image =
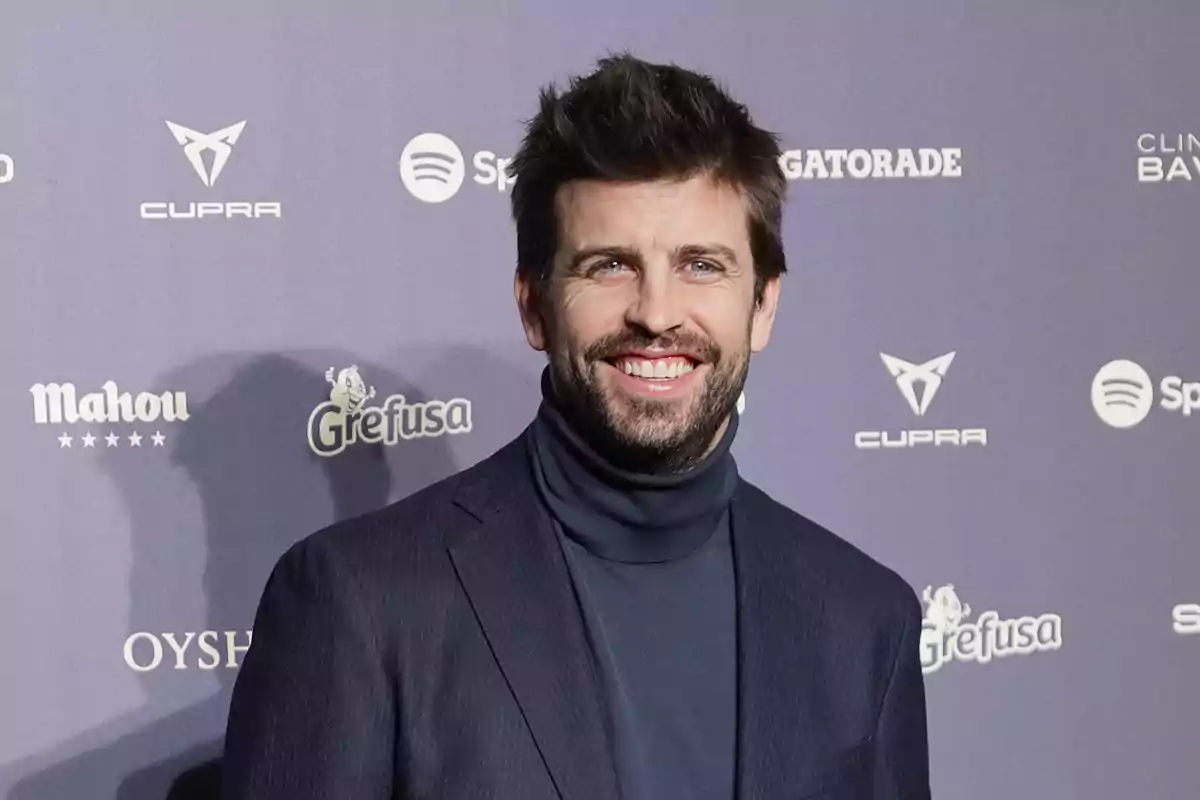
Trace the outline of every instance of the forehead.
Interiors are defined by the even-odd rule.
[[[748,206],[744,195],[735,188],[702,175],[682,180],[663,180],[636,182],[576,181],[560,187],[555,199],[561,246],[565,249],[610,245],[618,245],[642,248],[671,247],[699,241],[716,241],[738,250],[749,249]]]

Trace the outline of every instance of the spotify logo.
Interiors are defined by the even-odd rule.
[[[402,151],[399,162],[399,169],[402,183],[415,198],[427,203],[441,203],[453,197],[462,185],[465,173],[463,156],[457,145],[450,138],[438,133],[423,133],[413,138]]]
[[[1116,428],[1130,428],[1142,422],[1148,414],[1153,404],[1153,385],[1149,374],[1137,363],[1127,360],[1114,360],[1104,365],[1098,372],[1092,382],[1091,391],[1092,404],[1099,418],[1105,423]]]

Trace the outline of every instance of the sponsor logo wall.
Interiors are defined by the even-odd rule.
[[[471,402],[463,397],[446,400],[409,401],[401,394],[392,394],[381,400],[377,406],[368,404],[376,395],[375,387],[366,384],[356,364],[340,370],[328,368],[325,379],[332,385],[327,400],[315,406],[309,418],[308,435],[309,446],[315,454],[328,457],[337,455],[356,443],[381,443],[393,445],[405,440],[471,432],[472,427]]]
[[[197,669],[202,670],[237,669],[240,665],[243,654],[248,651],[252,642],[252,631],[206,631],[180,633],[168,632],[158,634],[145,631],[136,632],[127,637],[124,644],[124,661],[132,671],[141,673],[166,668],[177,670]]]
[[[210,133],[202,133],[170,121],[166,125],[182,149],[187,160],[205,187],[212,189],[226,166],[246,124],[246,120]],[[231,219],[237,217],[253,219],[282,216],[282,205],[278,201],[244,200],[228,201],[210,197],[204,200],[170,201],[144,201],[140,207],[141,218],[152,220],[199,220],[217,218]]]
[[[57,439],[61,448],[71,448],[77,437],[84,448],[96,447],[97,438],[91,431],[97,431],[105,447],[142,447],[142,431],[154,430],[146,446],[161,447],[167,442],[161,428],[170,429],[170,424],[186,421],[189,417],[186,393],[181,391],[156,393],[143,391],[135,393],[120,390],[115,381],[105,381],[100,391],[79,394],[74,383],[38,383],[31,387],[34,423],[61,431]],[[81,436],[77,432],[81,426],[85,430]],[[117,429],[128,435],[118,435]],[[68,430],[76,430],[73,436]]]
[[[1063,646],[1062,619],[1056,614],[1003,618],[994,610],[982,611],[971,621],[971,606],[960,600],[953,584],[947,584],[934,590],[932,586],[925,587],[922,597],[925,607],[921,639],[922,668],[925,675],[935,673],[951,661],[986,664],[995,659],[1057,650]]]
[[[1187,635],[1200,633],[1200,604],[1194,603],[1183,603],[1173,607],[1173,628],[1176,633],[1183,635]]]
[[[277,557],[303,536],[416,491],[487,456],[522,430],[536,409],[540,357],[525,345],[512,301],[511,160],[543,84],[586,69],[618,41],[643,55],[712,70],[778,138],[789,196],[783,230],[790,265],[774,335],[739,399],[738,466],[751,481],[894,569],[910,584],[923,613],[917,644],[928,697],[935,798],[1194,797],[1200,700],[1188,682],[1200,665],[1200,492],[1194,491],[1200,390],[1194,183],[1200,176],[1200,111],[1187,81],[1144,83],[1127,63],[1194,65],[1200,6],[1119,15],[1099,8],[1068,18],[1026,10],[1019,26],[956,17],[913,27],[910,10],[873,0],[862,10],[777,7],[750,16],[669,0],[633,18],[537,0],[528,9],[500,8],[487,26],[425,14],[306,15],[283,8],[272,30],[227,15],[186,20],[171,8],[140,19],[138,30],[81,4],[9,15],[0,43],[18,68],[0,76],[0,253],[5,253],[10,430],[0,469],[9,479],[6,555],[0,562],[5,641],[14,647],[0,681],[0,798],[164,798],[176,778],[219,754],[230,687],[253,644],[255,606]],[[1083,119],[1087,139],[1052,147],[1056,130]],[[574,32],[568,47],[547,42],[545,30]],[[679,40],[681,17],[698,24]]]
[[[1128,428],[1136,426],[1146,419],[1154,407],[1178,413],[1188,419],[1194,411],[1200,410],[1200,381],[1188,381],[1176,375],[1169,375],[1158,381],[1158,401],[1156,405],[1155,384],[1148,372],[1138,363],[1123,358],[1106,363],[1097,373],[1092,385],[1092,400],[1094,409],[1102,421],[1115,428]]]
[[[1200,178],[1200,135],[1189,133],[1143,133],[1137,137],[1137,174],[1139,183],[1160,184],[1177,182],[1190,183]]]
[[[798,149],[785,151],[780,158],[781,169],[789,180],[807,180],[949,178],[963,177],[962,148],[923,148],[881,148],[827,149]]]
[[[467,165],[462,151],[452,139],[440,133],[429,132],[417,135],[406,144],[399,158],[399,171],[403,185],[415,197],[425,203],[441,203],[453,197],[462,187],[468,173]],[[475,151],[470,161],[471,181],[480,187],[491,187],[503,194],[511,187],[513,180],[507,170],[510,158],[500,157],[488,149]]]
[[[916,418],[925,418],[956,354],[952,351],[923,363],[916,364],[886,353],[879,354],[896,387]],[[895,431],[879,430],[861,430],[854,434],[855,447],[861,450],[902,449],[930,446],[935,447],[961,448],[975,445],[984,447],[987,443],[987,430],[983,428],[922,427]]]

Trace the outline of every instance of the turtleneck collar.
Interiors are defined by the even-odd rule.
[[[652,563],[680,559],[695,551],[713,534],[737,486],[738,472],[730,448],[737,431],[738,415],[734,411],[719,442],[707,456],[686,473],[644,474],[620,470],[596,453],[571,426],[555,404],[547,368],[542,377],[543,400],[530,430],[529,444],[533,471],[539,495],[567,535],[598,557],[625,563]]]

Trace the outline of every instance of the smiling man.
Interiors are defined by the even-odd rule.
[[[719,441],[746,377],[750,350],[760,350],[769,336],[778,297],[782,253],[765,253],[775,268],[757,284],[745,201],[730,177],[706,172],[640,181],[580,178],[564,186],[552,199],[557,229],[555,255],[549,260],[522,262],[515,288],[530,345],[548,352],[551,396],[577,429],[586,432],[610,462],[640,472],[686,472]],[[530,197],[519,189],[515,201],[519,225],[533,228],[522,233],[539,236],[530,215],[547,213],[534,206],[551,198]],[[518,176],[546,169],[554,162],[532,148],[513,161]],[[546,243],[521,240],[535,260]]]
[[[904,580],[846,542],[741,480],[730,449],[738,428],[736,408],[753,354],[768,344],[786,269],[780,230],[785,187],[776,140],[706,76],[621,55],[608,58],[562,93],[547,87],[512,166],[518,255],[514,294],[528,342],[547,355],[540,408],[522,436],[472,468],[366,517],[342,522],[301,541],[280,559],[266,586],[232,702],[226,741],[225,798],[500,798],[516,800],[776,800],[780,798],[918,800],[930,797],[924,692],[919,659],[920,604]]]

